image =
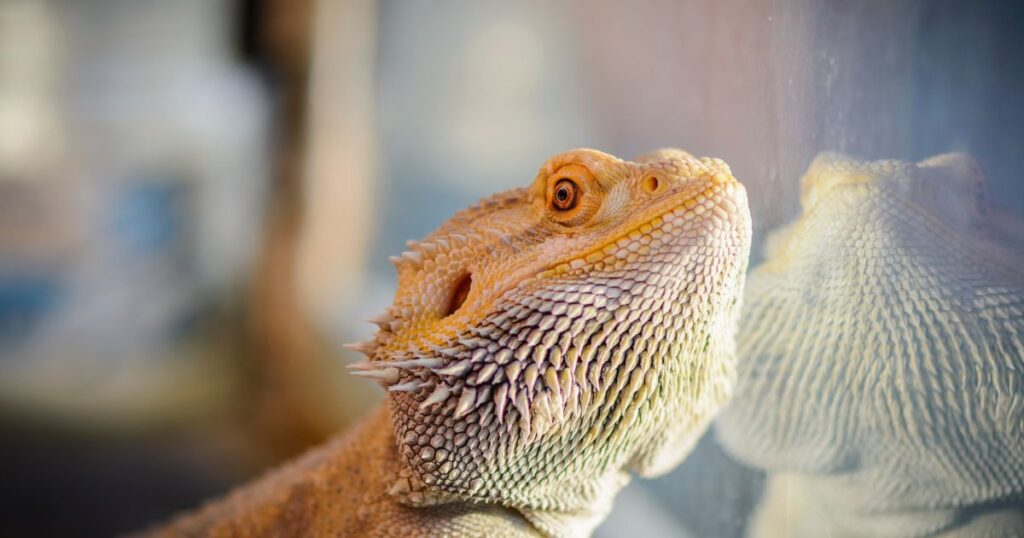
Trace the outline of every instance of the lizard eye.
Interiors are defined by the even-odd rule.
[[[565,211],[573,209],[577,206],[579,197],[579,189],[575,182],[567,178],[559,179],[554,188],[552,198],[552,204],[554,208],[560,211]]]
[[[541,178],[538,187],[544,187],[543,207],[546,218],[566,228],[573,228],[587,223],[600,207],[603,196],[599,182],[591,170],[581,164],[571,163],[560,167],[548,176]]]

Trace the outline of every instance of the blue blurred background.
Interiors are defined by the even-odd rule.
[[[724,158],[750,190],[756,241],[797,213],[800,175],[817,152],[837,149],[865,159],[917,159],[953,150],[974,154],[986,172],[993,198],[1017,213],[1024,211],[1024,36],[1024,10],[1012,3],[907,0],[902,2],[721,1],[413,2],[358,0],[0,0],[0,477],[0,536],[96,536],[132,530],[215,495],[350,425],[381,398],[378,390],[343,373],[349,357],[338,344],[369,336],[372,326],[361,321],[385,308],[395,287],[388,257],[482,195],[528,183],[546,157],[572,147],[592,146],[627,158],[664,145]],[[761,486],[761,476],[730,461],[708,436],[687,463],[666,478],[632,485],[598,536],[739,536]]]

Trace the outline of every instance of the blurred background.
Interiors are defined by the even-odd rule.
[[[384,309],[394,290],[394,271],[386,259],[482,195],[529,183],[546,157],[573,147],[592,146],[626,158],[670,145],[725,159],[750,193],[756,242],[799,210],[799,176],[817,152],[837,149],[865,159],[917,159],[952,150],[971,152],[986,172],[994,200],[1024,213],[1024,33],[1024,9],[1011,3],[906,0],[833,3],[767,0],[519,3],[335,0],[0,0],[0,536],[103,536],[138,528],[228,489],[352,424],[381,398],[379,388],[344,374],[351,357],[339,344],[368,337],[373,325],[360,321]],[[665,478],[634,484],[621,496],[598,536],[739,536],[762,485],[759,474],[731,462],[709,435],[685,464]]]

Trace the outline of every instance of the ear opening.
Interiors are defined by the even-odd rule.
[[[447,317],[458,311],[465,302],[472,287],[472,277],[471,273],[467,272],[455,280],[447,307],[442,316]]]

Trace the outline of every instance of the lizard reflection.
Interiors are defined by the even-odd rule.
[[[765,495],[751,528],[754,536],[1009,536],[1024,533],[1024,274],[1014,219],[991,209],[979,166],[965,154],[945,154],[916,163],[889,161],[862,163],[834,153],[818,156],[802,179],[802,216],[769,238],[765,262],[750,273],[738,337],[739,376],[736,394],[716,427],[721,442],[740,460],[770,472]]]

